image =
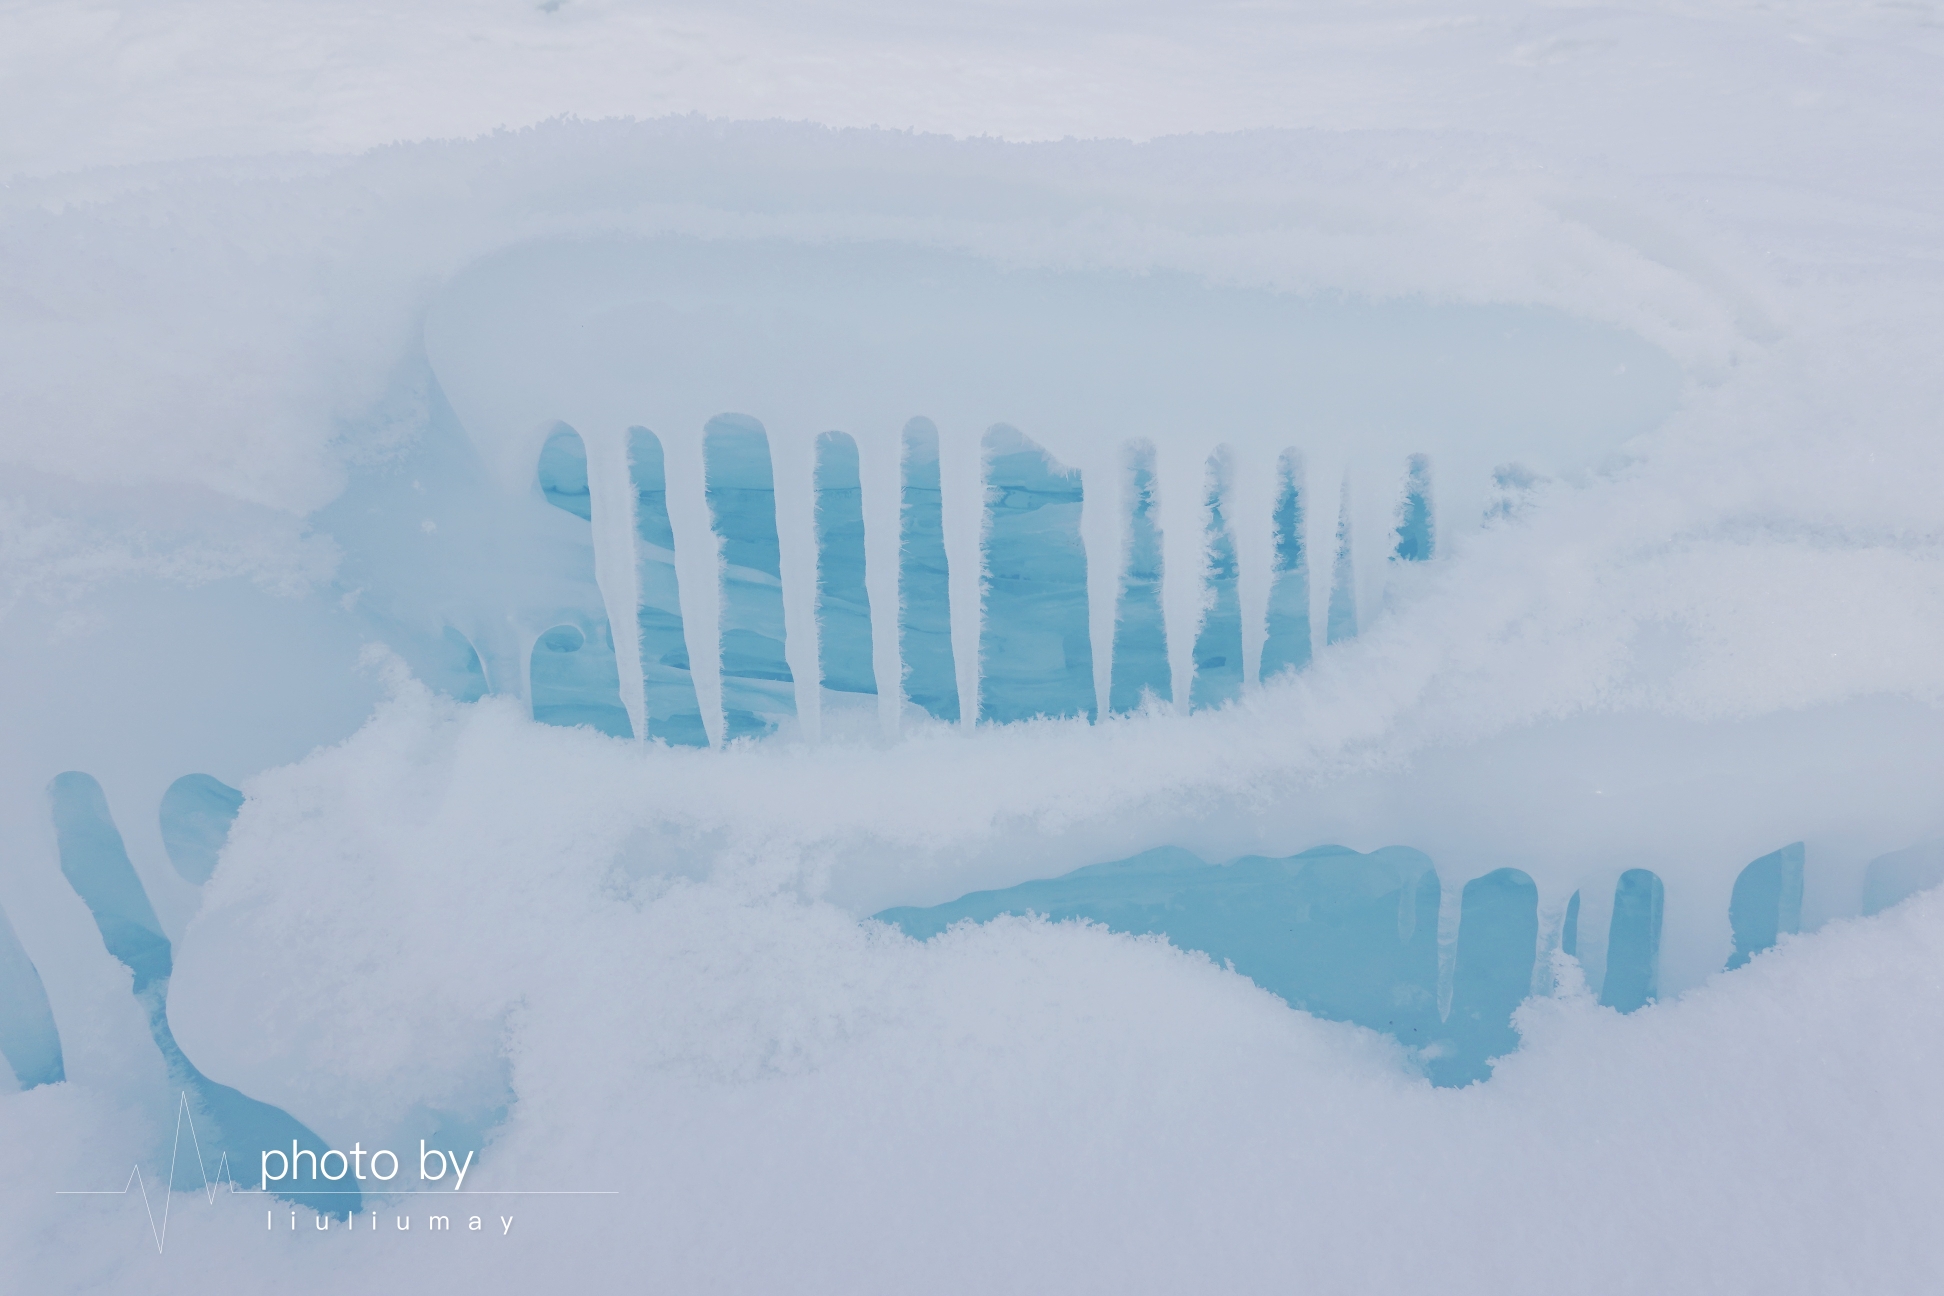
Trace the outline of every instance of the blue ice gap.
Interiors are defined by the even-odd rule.
[[[629,434],[630,481],[635,497],[635,528],[638,589],[637,620],[643,676],[648,736],[675,745],[705,747],[708,742],[692,677],[675,562],[673,529],[668,509],[666,471],[662,445],[654,433],[638,427]]]
[[[1512,1014],[1531,993],[1538,946],[1537,886],[1526,873],[1504,867],[1467,882],[1462,892],[1451,1001],[1444,1023],[1443,1042],[1427,1063],[1427,1072],[1436,1085],[1459,1086],[1490,1078],[1489,1060],[1517,1049],[1520,1039],[1511,1022]]]
[[[1914,846],[1878,857],[1865,866],[1861,912],[1867,916],[1879,913],[1916,894],[1944,884],[1944,842],[1932,842]]]
[[[728,739],[765,734],[775,727],[776,718],[795,714],[793,677],[784,652],[785,632],[773,472],[766,433],[757,421],[740,415],[720,415],[709,422],[705,430],[704,448],[707,500],[724,561],[721,590],[720,645],[725,734]]]
[[[616,653],[605,613],[583,612],[579,623],[554,625],[541,634],[531,649],[529,661],[530,703],[535,721],[562,726],[586,725],[615,737],[633,737],[632,724],[621,701]],[[555,428],[544,444],[537,467],[537,481],[543,497],[553,506],[591,523],[592,513],[585,448],[579,434],[563,426]],[[577,565],[588,587],[595,582],[590,534]]]
[[[58,1032],[40,975],[19,940],[4,910],[0,908],[0,1055],[5,1057],[22,1090],[65,1080],[63,1057]]]
[[[176,779],[164,793],[159,810],[159,825],[166,852],[180,876],[198,887],[208,880],[244,799],[242,793],[209,775],[195,772]]]
[[[899,644],[903,664],[905,697],[941,721],[958,721],[960,712],[952,644],[947,560],[943,537],[938,432],[929,419],[915,418],[907,424],[902,436],[902,455]]]
[[[1242,632],[1238,587],[1238,567],[1232,521],[1232,463],[1226,452],[1217,452],[1207,463],[1205,500],[1206,516],[1205,549],[1207,567],[1203,598],[1205,613],[1194,644],[1195,671],[1190,702],[1194,709],[1214,708],[1240,695],[1242,683]]]
[[[981,718],[1004,723],[1036,717],[1095,716],[1087,590],[1086,555],[1079,528],[1083,499],[1079,472],[1059,466],[1042,448],[1012,428],[1000,426],[986,433],[988,527],[984,553],[988,579],[981,636]]]
[[[1152,443],[1142,442],[1130,448],[1127,457],[1131,502],[1127,518],[1127,539],[1113,646],[1109,707],[1119,714],[1138,709],[1145,691],[1164,702],[1171,698],[1171,682],[1161,595],[1164,561],[1157,513],[1155,453]]]
[[[820,669],[824,689],[869,695],[877,692],[873,654],[871,615],[865,577],[865,532],[859,458],[855,441],[848,434],[833,431],[822,434],[816,444],[815,489],[818,563],[817,614]]]
[[[48,788],[62,873],[92,913],[107,951],[131,971],[133,993],[147,1014],[151,1035],[163,1057],[172,1084],[187,1094],[200,1127],[214,1130],[213,1144],[227,1154],[232,1178],[259,1164],[261,1151],[298,1146],[322,1155],[328,1145],[289,1114],[208,1079],[188,1060],[177,1045],[167,1019],[167,988],[172,969],[172,949],[128,857],[98,781],[83,772],[67,772],[56,777]],[[347,1179],[330,1190],[307,1192],[291,1187],[270,1190],[272,1194],[327,1215],[347,1217],[359,1210],[361,1195]],[[189,1166],[180,1164],[174,1189],[187,1190]]]
[[[1312,657],[1309,615],[1309,573],[1302,542],[1303,504],[1298,491],[1298,463],[1293,452],[1286,452],[1278,459],[1276,504],[1272,515],[1273,563],[1260,677],[1266,680],[1283,671],[1299,669],[1308,664]]]

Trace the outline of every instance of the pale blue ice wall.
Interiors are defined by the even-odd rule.
[[[795,714],[793,676],[786,659],[780,549],[776,519],[774,481],[767,435],[759,422],[741,415],[720,415],[707,424],[704,441],[707,500],[722,553],[720,648],[725,733],[729,739],[763,734],[774,728],[778,718]]]
[[[651,431],[638,428],[629,433],[630,480],[635,499],[635,546],[638,587],[637,619],[649,737],[675,745],[706,746],[708,742],[693,682],[675,561],[675,542],[668,508],[666,467],[661,442]]]
[[[950,607],[940,479],[938,432],[928,419],[911,419],[902,437],[901,539],[899,577],[899,643],[905,676],[903,684],[905,697],[940,720],[957,721],[960,713],[950,626]]]
[[[825,432],[816,444],[815,492],[818,563],[817,620],[822,687],[835,691],[865,694],[877,693],[873,656],[871,612],[865,580],[865,532],[862,488],[857,447],[853,438],[843,432]]]
[[[1439,1085],[1462,1085],[1490,1077],[1489,1059],[1511,1052],[1520,1042],[1511,1022],[1512,1013],[1531,993],[1538,946],[1537,887],[1528,875],[1517,869],[1499,869],[1467,882],[1462,892],[1451,1001],[1443,1025],[1443,1046],[1427,1065],[1428,1075]]]
[[[1208,460],[1204,489],[1206,570],[1203,597],[1205,612],[1194,646],[1195,670],[1190,703],[1196,709],[1218,706],[1240,695],[1243,682],[1242,631],[1238,584],[1239,571],[1233,522],[1233,465],[1227,452],[1219,452]]]
[[[981,718],[1001,722],[1047,717],[1094,716],[1095,704],[1087,591],[1087,563],[1080,527],[1083,499],[1080,474],[1056,464],[1039,446],[1013,429],[1000,427],[986,434],[988,526],[984,548],[987,580],[981,636]]]
[[[172,968],[172,949],[130,861],[99,783],[86,773],[70,772],[57,776],[47,789],[61,868],[66,879],[90,910],[107,951],[131,973],[133,993],[147,1014],[152,1037],[165,1062],[171,1085],[187,1094],[201,1129],[213,1135],[209,1143],[226,1154],[231,1175],[244,1181],[260,1164],[262,1151],[300,1147],[317,1155],[329,1149],[322,1139],[285,1112],[209,1079],[189,1061],[176,1043],[167,1018],[167,990]],[[313,1179],[308,1190],[294,1185],[271,1188],[273,1194],[328,1215],[347,1216],[358,1211],[362,1196],[350,1178],[334,1183]],[[170,1187],[184,1191],[200,1186],[201,1169],[183,1160]]]
[[[1164,561],[1159,522],[1154,446],[1145,441],[1129,448],[1126,467],[1130,500],[1111,667],[1110,708],[1116,712],[1132,712],[1140,703],[1144,691],[1165,702],[1171,699],[1171,680],[1161,597]]]
[[[586,725],[616,737],[632,737],[632,726],[620,696],[616,652],[605,612],[584,610],[575,623],[555,625],[543,631],[532,646],[529,661],[530,700],[535,720],[565,726]],[[544,444],[536,469],[539,488],[548,503],[588,523],[592,519],[586,450],[579,434],[565,426],[555,428]],[[574,555],[575,575],[592,588],[595,582],[591,534],[586,537],[584,553]],[[597,593],[590,601],[593,608],[600,607]]]
[[[1264,681],[1285,670],[1298,669],[1308,664],[1312,657],[1309,612],[1309,572],[1303,542],[1303,502],[1298,487],[1300,472],[1292,451],[1279,457],[1276,472],[1276,500],[1272,516],[1273,555],[1271,580],[1260,674]]]

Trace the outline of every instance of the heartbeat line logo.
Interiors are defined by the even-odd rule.
[[[175,1175],[183,1129],[187,1125],[207,1201],[213,1207],[218,1183],[228,1181],[231,1193],[250,1190],[239,1190],[228,1172],[228,1153],[224,1152],[217,1163],[215,1180],[211,1179],[201,1153],[192,1113],[184,1090],[178,1105],[176,1129],[171,1151],[169,1175],[161,1190],[165,1205],[160,1220],[156,1218],[139,1161],[133,1166],[128,1180],[120,1190],[57,1190],[56,1195],[127,1195],[131,1186],[139,1187],[144,1207],[159,1254],[164,1253]]]

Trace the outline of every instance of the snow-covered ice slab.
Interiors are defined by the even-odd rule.
[[[829,691],[862,693],[864,643],[871,643],[872,679],[888,665],[911,703],[943,721],[1087,715],[1134,706],[1143,688],[1178,705],[1216,706],[1377,617],[1393,564],[1423,557],[1479,523],[1507,485],[1589,467],[1672,409],[1679,381],[1672,361],[1636,337],[1535,308],[1302,298],[1179,275],[1015,269],[944,249],[884,242],[825,243],[667,238],[539,243],[492,257],[458,276],[429,312],[425,340],[439,382],[485,461],[508,492],[524,491],[536,458],[570,434],[586,445],[596,563],[609,626],[637,627],[638,642],[615,644],[623,697],[657,716],[627,668],[654,673],[678,617],[705,728],[729,738],[765,732],[819,694],[795,681],[792,657],[842,656],[815,673]],[[662,525],[650,492],[601,489],[648,435],[662,448],[668,545],[622,539]],[[825,470],[843,472],[863,534],[841,551],[817,539]],[[818,563],[857,564],[834,602]],[[854,445],[856,468],[826,466],[833,432]]]

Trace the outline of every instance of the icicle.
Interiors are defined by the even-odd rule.
[[[642,684],[640,643],[636,612],[637,571],[634,538],[634,497],[627,463],[628,445],[622,436],[584,438],[594,577],[601,597],[614,654],[618,696],[634,736],[647,734],[645,696]]]
[[[786,667],[793,684],[792,707],[803,739],[814,742],[820,737],[822,712],[820,653],[824,650],[818,624],[819,564],[816,476],[819,438],[777,435],[769,438],[768,449],[773,471],[773,518],[778,548],[778,565],[784,629],[783,644]]]
[[[1268,630],[1268,609],[1277,570],[1274,516],[1280,486],[1281,464],[1261,461],[1260,450],[1247,454],[1241,446],[1231,449],[1230,474],[1225,493],[1229,501],[1228,521],[1235,548],[1237,572],[1236,588],[1241,628],[1241,678],[1244,689],[1260,683]]]
[[[1333,643],[1356,636],[1359,630],[1359,611],[1357,600],[1354,517],[1349,482],[1346,477],[1338,494],[1337,529],[1330,551],[1334,556],[1330,569],[1329,598],[1326,643]]]
[[[1166,633],[1170,683],[1168,694],[1178,712],[1187,712],[1195,673],[1194,648],[1205,611],[1207,509],[1204,489],[1206,465],[1200,456],[1163,446],[1157,452],[1157,498],[1162,556],[1162,609]]]
[[[1333,595],[1337,584],[1343,511],[1343,470],[1339,461],[1325,457],[1320,451],[1310,450],[1303,455],[1304,476],[1300,487],[1302,504],[1303,548],[1308,570],[1308,614],[1312,652],[1331,641]]]
[[[1431,464],[1427,455],[1413,454],[1409,461],[1405,497],[1398,521],[1396,546],[1393,556],[1402,561],[1427,561],[1434,555],[1435,523]]]
[[[1081,533],[1082,488],[1079,473],[1058,463],[1039,446],[1011,427],[999,426],[985,434],[987,522],[982,555],[987,576],[980,643],[982,719],[1005,722],[1041,716],[1095,716],[1086,555]]]
[[[1298,491],[1303,478],[1301,464],[1294,451],[1286,451],[1278,460],[1275,477],[1276,495],[1271,519],[1273,550],[1272,567],[1260,677],[1265,680],[1282,672],[1307,665],[1311,658],[1310,586],[1304,534],[1303,506],[1306,501]]]
[[[634,504],[637,587],[637,639],[641,659],[647,735],[675,745],[706,746],[709,740],[691,672],[690,650],[685,631],[665,461],[661,441],[652,432],[637,427],[630,435],[630,480],[635,497]]]
[[[876,694],[877,688],[873,659],[872,621],[866,574],[866,535],[858,450],[854,440],[842,432],[826,432],[817,439],[815,473],[817,570],[816,624],[822,687],[837,692]]]
[[[724,414],[708,422],[704,442],[707,500],[721,552],[719,632],[725,739],[765,734],[774,728],[777,718],[794,713],[794,683],[785,652],[785,630],[773,475],[766,433],[754,419]]]
[[[901,470],[902,438],[879,435],[865,436],[859,446],[859,473],[864,524],[865,582],[872,615],[871,642],[872,673],[877,688],[879,728],[887,739],[899,733],[904,700],[903,671],[899,642],[900,626]]]
[[[899,642],[904,671],[904,695],[941,721],[959,720],[960,689],[955,664],[954,608],[943,524],[943,501],[938,432],[928,419],[912,419],[903,433],[902,475]]]
[[[1224,446],[1207,459],[1204,481],[1205,548],[1203,557],[1205,574],[1204,616],[1195,643],[1191,704],[1199,710],[1221,705],[1239,695],[1243,679],[1241,618],[1237,586],[1238,568],[1231,518],[1234,508],[1230,490],[1234,472],[1232,454]]]
[[[986,576],[983,565],[983,541],[986,528],[984,439],[961,436],[940,441],[939,452],[942,530],[950,599],[950,635],[960,723],[970,729],[980,712],[981,682],[980,644]]]
[[[1154,448],[1148,441],[1128,446],[1120,484],[1126,512],[1126,542],[1112,654],[1111,709],[1120,713],[1138,708],[1144,690],[1165,701],[1172,697],[1166,625],[1162,608],[1163,562]]]

